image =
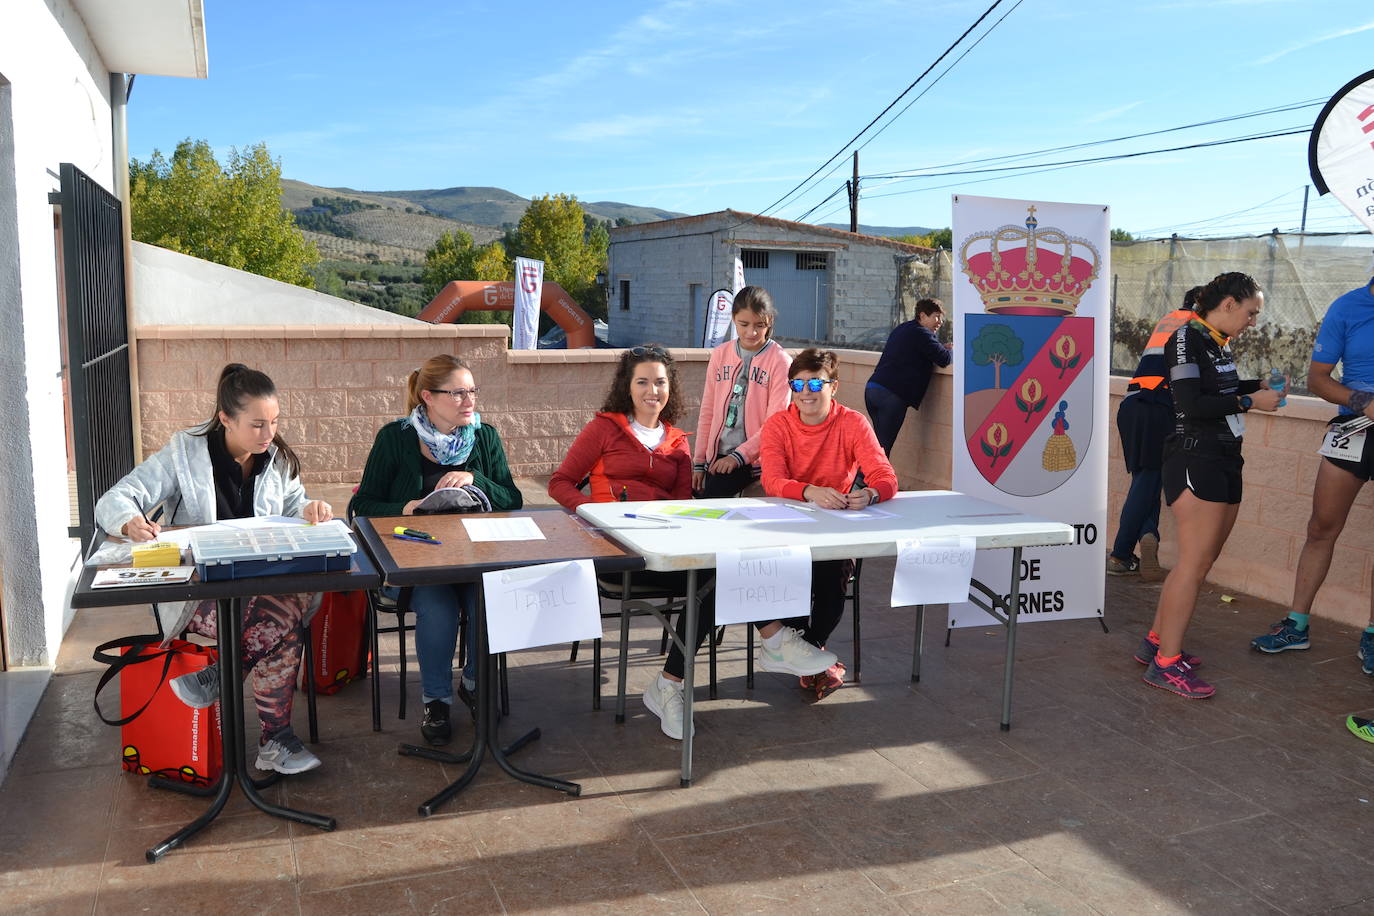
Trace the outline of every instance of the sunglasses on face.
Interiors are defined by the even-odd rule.
[[[811,378],[806,380],[798,379],[793,379],[789,380],[789,386],[793,392],[801,393],[804,389],[814,393],[821,392],[826,385],[833,385],[838,380],[830,379]]]

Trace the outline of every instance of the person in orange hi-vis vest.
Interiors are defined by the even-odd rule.
[[[1173,404],[1165,372],[1164,347],[1178,329],[1194,316],[1194,304],[1201,287],[1194,287],[1186,293],[1182,308],[1169,312],[1154,327],[1117,414],[1117,423],[1126,470],[1131,476],[1131,485],[1122,508],[1116,538],[1106,562],[1106,572],[1110,575],[1132,575],[1144,570],[1157,574],[1162,480],[1161,475],[1163,443],[1173,426]],[[1139,544],[1140,556],[1135,556]]]

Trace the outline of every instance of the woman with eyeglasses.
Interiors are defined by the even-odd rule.
[[[786,411],[771,416],[763,428],[761,453],[762,482],[767,495],[802,500],[828,510],[856,510],[893,497],[898,489],[897,477],[865,416],[836,402],[838,358],[833,351],[808,348],[794,357],[788,372],[793,401]],[[821,651],[842,617],[845,587],[854,570],[852,559],[812,563],[812,613],[809,621],[796,621],[802,628],[798,636]],[[814,690],[819,700],[843,685],[846,666],[826,651],[832,662],[820,672],[799,672],[801,688]],[[765,639],[760,662],[767,662],[771,639],[781,639],[783,627],[772,624],[759,630]],[[857,473],[862,471],[867,486],[851,493]]]
[[[412,515],[425,496],[445,488],[479,489],[494,511],[520,510],[524,501],[511,476],[499,433],[477,411],[478,388],[468,364],[453,355],[443,354],[432,357],[408,376],[407,387],[408,416],[389,423],[378,431],[350,512],[361,517]],[[416,650],[421,672],[424,713],[421,734],[431,745],[444,746],[451,740],[452,670],[460,618],[466,617],[471,628],[476,591],[472,583],[413,587],[410,607],[416,616]],[[462,676],[462,687],[469,695],[475,686],[475,657],[469,653]]]
[[[746,286],[733,299],[732,316],[736,337],[713,348],[708,365],[694,448],[693,490],[704,498],[734,497],[759,477],[758,458],[762,426],[769,416],[788,407],[787,369],[790,360],[785,350],[770,337],[778,314],[770,294],[761,286]]]
[[[692,461],[685,432],[672,424],[683,412],[675,362],[660,346],[647,345],[624,351],[600,411],[579,434],[547,486],[550,496],[569,511],[587,502],[684,500],[692,498]],[[659,718],[662,732],[677,741],[683,738],[682,680],[685,669],[685,655],[674,642],[662,672],[644,692],[645,706]],[[687,572],[635,572],[634,582],[686,592]],[[698,649],[714,623],[714,594],[708,588],[700,600],[698,628],[692,643]],[[685,615],[679,617],[678,636],[687,643]],[[702,573],[698,581],[703,588],[712,580],[709,573]],[[586,494],[580,488],[585,480],[589,486]]]

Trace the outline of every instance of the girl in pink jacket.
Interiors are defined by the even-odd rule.
[[[731,313],[737,337],[713,348],[708,366],[693,453],[693,489],[703,498],[734,497],[760,476],[759,461],[762,426],[771,415],[787,408],[789,401],[788,376],[790,357],[770,336],[778,313],[768,292],[760,286],[746,286],[736,295]]]

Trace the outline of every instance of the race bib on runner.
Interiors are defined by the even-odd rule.
[[[1323,441],[1318,453],[1325,457],[1359,462],[1362,458],[1365,445],[1367,430],[1361,430],[1347,436],[1342,436],[1337,429],[1329,429],[1324,435]]]

